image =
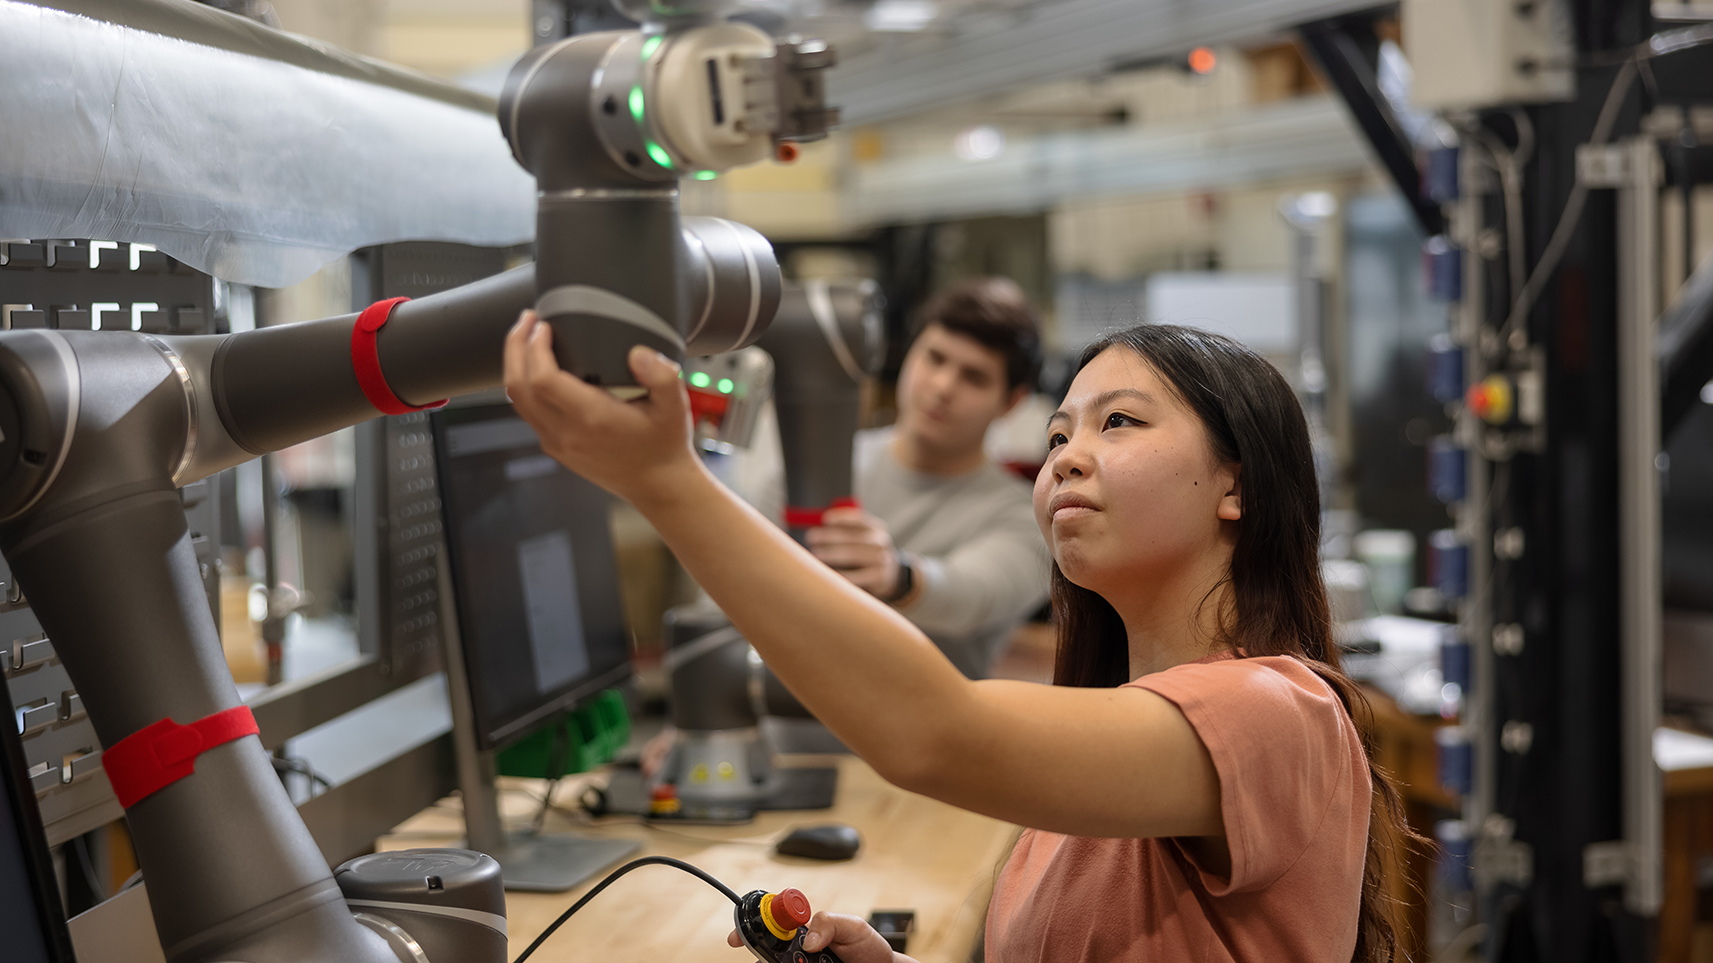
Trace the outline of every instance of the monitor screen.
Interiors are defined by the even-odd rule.
[[[13,711],[4,680],[0,680],[0,711],[6,731],[0,733],[0,951],[7,963],[70,963],[72,955],[54,875],[33,794],[25,775],[24,760],[13,721]]]
[[[478,736],[484,748],[494,748],[535,728],[544,719],[625,678],[630,672],[629,651],[609,523],[609,495],[544,454],[534,432],[507,404],[441,409],[432,418],[451,575]]]

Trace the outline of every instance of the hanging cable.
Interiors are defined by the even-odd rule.
[[[1500,330],[1500,343],[1504,345],[1513,330],[1523,323],[1563,256],[1577,227],[1588,193],[1588,186],[1578,177],[1571,191],[1548,244],[1520,292],[1514,297],[1512,308]],[[1590,146],[1601,146],[1607,141],[1616,122],[1618,111],[1637,74],[1637,56],[1632,56],[1623,63],[1613,81],[1599,115],[1589,141]]]
[[[633,870],[648,865],[666,865],[693,875],[717,889],[736,905],[741,904],[741,897],[717,879],[699,868],[680,860],[661,856],[650,856],[631,861],[615,870],[578,900],[557,919],[520,954],[512,963],[524,963],[556,930],[613,882]]]

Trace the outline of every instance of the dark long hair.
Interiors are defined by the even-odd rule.
[[[1215,457],[1241,467],[1242,515],[1227,576],[1232,604],[1223,606],[1217,640],[1243,657],[1288,656],[1301,660],[1332,687],[1360,733],[1370,768],[1373,796],[1355,955],[1355,963],[1390,963],[1398,949],[1394,900],[1384,883],[1397,844],[1425,842],[1409,829],[1395,785],[1374,763],[1376,743],[1369,706],[1357,685],[1341,670],[1319,560],[1319,495],[1306,419],[1292,389],[1276,369],[1259,355],[1228,338],[1176,325],[1145,324],[1106,336],[1083,351],[1077,366],[1078,372],[1106,349],[1127,349],[1140,355],[1202,421]],[[1052,574],[1052,606],[1058,630],[1054,683],[1067,686],[1112,687],[1129,681],[1128,638],[1120,616],[1102,596],[1069,582],[1055,563]]]

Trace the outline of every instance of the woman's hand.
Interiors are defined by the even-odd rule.
[[[894,953],[885,939],[864,920],[855,916],[822,912],[816,912],[811,919],[802,943],[804,951],[815,952],[829,950],[845,963],[915,963],[910,957]],[[728,936],[729,945],[740,948],[743,944],[739,935],[735,929]]]
[[[544,451],[580,475],[635,504],[666,496],[675,480],[702,469],[690,445],[691,429],[687,394],[679,379],[680,367],[656,351],[639,346],[632,348],[628,361],[633,375],[648,394],[629,403],[560,369],[551,347],[552,329],[539,321],[534,311],[525,310],[505,341],[504,368],[506,391],[519,415],[537,431]]]

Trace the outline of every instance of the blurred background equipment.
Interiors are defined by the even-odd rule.
[[[823,809],[834,802],[836,770],[819,767],[779,767],[773,763],[776,750],[760,724],[765,717],[805,718],[809,714],[772,674],[719,609],[704,598],[665,613],[667,647],[663,659],[670,688],[670,715],[677,735],[657,774],[647,780],[651,795],[657,790],[675,801],[671,817],[701,821],[746,821],[763,809]],[[861,388],[882,357],[879,292],[872,281],[816,281],[786,285],[774,323],[758,345],[772,358],[772,397],[784,466],[783,524],[799,539],[827,508],[852,503],[852,445],[860,423]],[[610,789],[612,807],[646,812],[648,805],[641,792],[629,786],[627,781]],[[706,443],[704,457],[717,462],[725,454]],[[706,390],[697,387],[697,367],[688,375],[692,393]]]

